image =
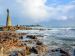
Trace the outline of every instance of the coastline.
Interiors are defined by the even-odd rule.
[[[39,41],[36,36],[30,36],[31,39],[30,41],[28,40],[28,41],[21,41],[20,39],[22,39],[23,36],[27,35],[25,33],[15,33],[15,32],[0,32],[0,39],[1,41],[0,41],[0,46],[2,47],[0,48],[0,52],[2,56],[2,53],[3,53],[3,56],[9,56],[9,55],[14,55],[12,53],[14,53],[14,50],[15,52],[18,52],[17,55],[23,55],[26,56],[26,55],[30,55],[31,53],[37,53],[37,54],[41,54],[44,55],[42,54],[44,52],[45,53],[47,51],[47,46],[45,45],[42,42]],[[28,42],[29,44],[32,44],[33,42],[35,43],[35,46],[27,46]],[[36,50],[36,52],[34,52]],[[21,52],[23,53],[21,54]],[[19,39],[19,38],[21,38]],[[26,43],[27,42],[27,43]],[[2,50],[3,49],[3,50]],[[20,53],[19,53],[20,52]]]

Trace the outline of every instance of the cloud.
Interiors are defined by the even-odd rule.
[[[21,20],[20,18],[24,18],[22,20],[25,21],[27,20],[28,21],[33,23],[34,21],[35,23],[38,22],[36,23],[43,22],[53,20],[65,20],[74,19],[75,18],[74,14],[75,16],[75,1],[70,1],[69,3],[63,4],[52,3],[54,4],[50,3],[52,4],[46,4],[47,2],[47,0],[14,0],[12,1],[8,0],[6,1],[8,2],[10,3],[5,3],[7,2],[5,1],[4,0],[0,0],[1,4],[0,2],[0,14],[4,13],[5,14],[6,7],[7,8],[9,8],[11,12],[11,15],[13,15],[13,17],[19,18],[19,21]],[[57,0],[56,2],[58,2]],[[51,6],[48,6],[49,5]]]
[[[41,20],[40,21],[46,20],[44,19],[46,18],[48,14],[46,8],[45,9],[45,4],[46,0],[17,0],[17,2],[21,4],[23,8],[23,13],[26,13],[26,16],[27,15],[35,21]],[[25,14],[24,14],[24,15],[25,15]]]
[[[49,20],[55,19],[58,20],[66,20],[70,18],[67,16],[73,17],[73,15],[70,16],[69,14],[74,8],[75,10],[75,5],[73,3],[75,2],[73,1],[70,3],[63,5],[59,5],[47,6],[46,4],[47,0],[17,0],[17,4],[18,2],[23,8],[22,13],[23,11],[23,15],[26,15],[33,19],[35,22],[39,22]],[[75,11],[74,10],[74,12],[75,12]]]
[[[55,7],[51,6],[53,7],[48,7],[48,10],[51,11],[47,13],[50,13],[48,14],[52,16],[49,16],[53,19],[62,20],[66,19],[65,20],[69,19],[68,15],[69,16],[75,16],[70,14],[73,14],[71,12],[73,11],[74,14],[75,11],[72,9],[75,9],[75,6],[71,4],[67,4],[69,5],[58,5]],[[50,9],[49,10],[49,8],[50,8]],[[52,9],[51,10],[51,8],[52,8]]]

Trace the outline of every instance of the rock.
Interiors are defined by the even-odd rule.
[[[38,54],[38,52],[36,48],[34,47],[33,47],[29,50],[33,53]]]
[[[32,47],[30,51],[36,54],[40,54],[41,52],[41,54],[47,52],[48,51],[48,47],[45,45],[37,45],[36,47]]]
[[[27,35],[27,38],[33,39],[37,39],[37,37],[33,35]]]
[[[19,39],[23,39],[23,36],[20,36]]]
[[[30,47],[26,47],[26,53],[25,51],[26,55],[27,55],[31,54],[30,50],[31,48]]]
[[[25,42],[29,43],[30,44],[34,41],[30,40],[26,40]]]
[[[0,33],[0,37],[1,35],[0,40],[0,45],[1,43],[0,47],[1,45],[4,49],[3,50],[4,53],[2,54],[9,56],[22,56],[31,55],[29,54],[33,53],[37,54],[46,52],[48,50],[47,46],[42,43],[42,42],[37,39],[37,36],[31,35],[29,35],[26,37],[32,39],[27,41],[21,42],[23,41],[19,40],[20,39],[18,38],[23,39],[23,36],[20,34],[14,33],[16,32],[10,32],[12,33],[8,32],[2,32],[4,33]],[[32,44],[36,44],[36,46],[32,47],[32,48],[26,45],[27,43]],[[1,50],[1,46],[0,48]]]
[[[13,51],[7,56],[25,56],[25,55],[24,51]]]
[[[70,56],[69,53],[61,49],[60,48],[60,53],[62,53],[62,55],[66,56]]]
[[[40,41],[38,41],[37,40],[36,45],[42,45],[44,44]]]
[[[62,55],[60,56],[70,56],[69,53],[64,50],[63,50],[61,48],[55,49],[51,50],[51,52],[55,53],[53,52],[58,52]]]
[[[36,47],[39,53],[42,53],[48,51],[48,47],[45,45],[37,45]]]
[[[18,56],[18,52],[16,51],[14,51],[12,52],[7,56]]]

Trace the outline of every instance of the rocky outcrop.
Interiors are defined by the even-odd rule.
[[[9,42],[3,43],[3,45],[1,49],[2,50],[1,53],[3,50],[3,55],[11,56],[13,55],[17,55],[20,56],[18,55],[23,56],[28,55],[32,52],[30,52],[30,47],[29,47],[26,45],[25,45],[21,42],[17,40],[15,41],[10,40]],[[15,51],[15,52],[14,53],[14,51]]]
[[[63,56],[70,56],[69,52],[64,50],[60,48],[56,48],[58,49],[53,49],[51,50],[49,49],[45,56],[49,56],[53,55],[54,56],[54,54],[60,56],[58,55]]]
[[[38,45],[35,47],[33,47],[29,50],[32,52],[36,54],[42,54],[47,52],[48,51],[48,47],[45,45]]]
[[[12,32],[0,32],[0,56],[24,56],[32,54],[30,53],[38,54],[42,54],[46,52],[47,52],[48,48],[47,46],[42,43],[42,42],[38,40],[36,36],[30,35],[29,35],[26,37],[31,39],[32,40],[23,41],[19,40],[24,38],[23,37],[24,34]],[[34,46],[29,46],[26,44],[34,44]]]
[[[17,52],[17,55],[19,54],[20,56],[24,56],[30,54],[30,51],[29,52],[30,48],[25,44],[25,42],[24,43],[21,41],[18,38],[22,36],[22,34],[19,33],[15,33],[15,32],[0,32],[0,53],[1,55],[0,56],[4,55],[3,56],[11,56],[11,53],[14,53],[16,55],[16,53],[14,53],[15,50]],[[21,55],[20,54],[21,54]]]

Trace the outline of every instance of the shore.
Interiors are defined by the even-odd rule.
[[[30,36],[26,37],[31,39],[29,40],[24,41],[20,40],[24,38],[22,37],[26,35],[27,34],[23,33],[9,32],[0,32],[0,56],[14,56],[12,55],[21,56],[28,56],[33,54],[33,53],[40,56],[40,55],[44,55],[48,50],[48,46],[43,44],[42,42],[38,40],[36,36],[28,35]],[[32,44],[33,46],[31,46]],[[30,44],[30,45],[29,46],[29,44]],[[33,44],[34,44],[35,45],[33,45]]]
[[[55,37],[54,36],[54,34],[53,35],[50,36],[46,36],[49,34],[46,34],[46,31],[41,31],[43,32],[39,31],[31,32],[29,30],[28,35],[26,31],[26,33],[24,32],[9,31],[4,32],[3,30],[1,33],[0,31],[0,56],[70,56],[74,55],[75,45],[72,44],[73,46],[70,45],[70,42],[68,45],[66,41],[66,43],[61,43],[63,44],[56,42],[55,43],[56,39],[55,41],[51,39],[51,36]],[[51,30],[50,33],[52,33],[52,32]],[[54,30],[53,32],[54,33]],[[42,33],[44,34],[41,34]]]

